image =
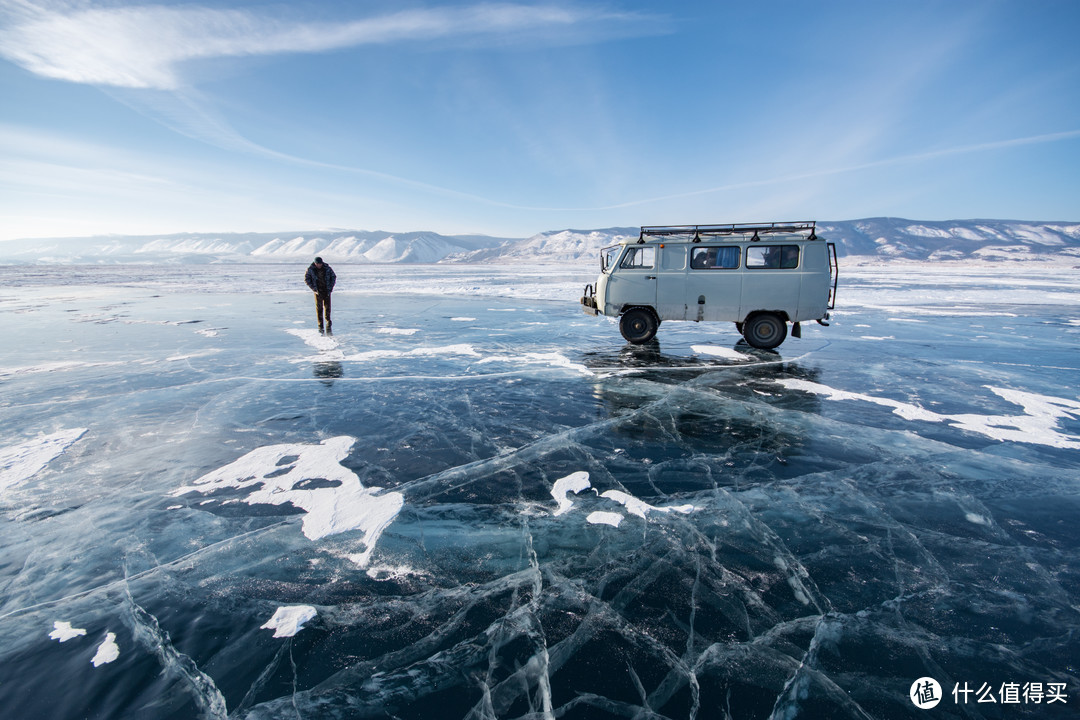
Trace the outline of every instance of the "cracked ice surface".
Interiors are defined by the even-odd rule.
[[[48,286],[24,285],[18,272],[2,278],[0,300],[13,341],[0,350],[0,414],[10,466],[29,460],[0,497],[0,703],[35,718],[443,718],[888,718],[917,716],[906,694],[916,677],[935,676],[947,694],[935,717],[965,717],[949,693],[954,683],[1065,682],[1070,704],[1010,706],[1012,717],[1067,717],[1080,702],[1080,545],[1078,489],[1080,286],[1074,277],[950,279],[940,274],[841,273],[840,307],[829,329],[810,325],[771,354],[741,345],[729,324],[663,323],[655,346],[627,347],[610,321],[586,317],[556,273],[487,285],[488,268],[336,268],[335,335],[318,335],[301,267],[275,290],[269,283],[281,269],[252,274],[253,287],[218,295],[214,269],[162,269],[160,279],[115,287],[115,269],[80,269]]]
[[[20,484],[33,476],[62,454],[85,434],[86,428],[78,428],[55,432],[38,438],[0,449],[0,491]]]

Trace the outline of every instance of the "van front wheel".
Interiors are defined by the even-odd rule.
[[[654,338],[658,328],[658,321],[655,316],[650,310],[643,308],[632,308],[624,313],[620,320],[620,332],[628,342],[636,344],[645,344]]]
[[[743,336],[751,346],[761,349],[772,349],[780,345],[787,336],[787,327],[785,321],[774,313],[761,312],[748,318],[743,327]]]

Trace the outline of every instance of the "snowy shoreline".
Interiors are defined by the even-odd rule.
[[[915,306],[1049,305],[1080,305],[1080,281],[1072,265],[1028,262],[1000,263],[875,261],[859,264],[841,257],[837,311],[896,304],[908,312]],[[140,290],[161,293],[308,295],[301,265],[238,265],[84,266],[40,267],[0,266],[0,307],[25,302],[28,290],[40,300],[59,301]],[[339,277],[336,296],[478,297],[577,303],[586,284],[596,283],[597,269],[593,264],[551,265],[430,264],[358,265],[343,263],[335,266]]]

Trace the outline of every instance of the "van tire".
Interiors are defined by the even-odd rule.
[[[621,334],[629,342],[635,344],[645,344],[654,338],[658,329],[659,321],[653,312],[647,308],[636,307],[628,310],[621,317],[619,326]]]
[[[772,349],[778,346],[787,338],[787,326],[785,321],[775,313],[767,312],[759,312],[748,317],[744,324],[743,334],[748,344],[759,349]]]

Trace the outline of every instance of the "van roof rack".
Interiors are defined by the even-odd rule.
[[[692,237],[694,242],[700,242],[702,237],[717,238],[734,235],[744,235],[753,233],[755,241],[760,235],[776,233],[787,233],[810,232],[809,239],[816,240],[816,221],[757,223],[669,226],[641,226],[638,243],[644,243],[646,237],[662,237],[683,236]]]

